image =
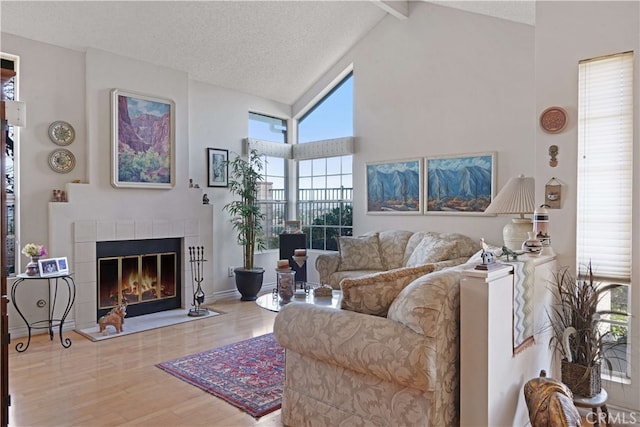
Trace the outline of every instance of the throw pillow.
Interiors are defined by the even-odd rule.
[[[354,237],[348,236],[340,236],[338,241],[339,245],[340,258],[339,271],[364,270],[379,270],[383,268],[379,249],[379,236],[376,234],[369,236]]]
[[[406,266],[409,267],[414,267],[420,265],[442,261],[449,259],[453,256],[456,248],[456,242],[454,241],[443,240],[438,238],[425,237],[417,246],[407,261]]]
[[[390,305],[402,290],[406,286],[417,278],[434,271],[435,266],[431,264],[410,268],[401,268],[384,272],[377,273],[357,278],[346,278],[341,281],[342,296],[341,305],[342,309],[368,314],[380,316],[386,316]]]

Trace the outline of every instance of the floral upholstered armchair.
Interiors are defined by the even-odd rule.
[[[316,426],[453,426],[459,424],[459,284],[463,268],[471,268],[468,264],[436,271],[430,266],[402,268],[341,282],[351,291],[343,294],[342,309],[293,302],[282,308],[275,321],[273,334],[286,351],[285,384],[282,407],[282,421],[287,426],[311,425]]]

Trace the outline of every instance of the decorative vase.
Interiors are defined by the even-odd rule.
[[[538,240],[533,232],[528,232],[528,239],[523,242],[521,247],[524,252],[531,255],[540,255],[543,249],[542,243]]]
[[[287,271],[285,272],[278,272],[278,293],[280,297],[282,305],[290,302],[294,294],[295,284],[295,271]]]
[[[589,367],[575,363],[569,362],[564,358],[561,363],[561,381],[568,386],[571,391],[576,395],[589,398],[595,396],[601,392],[601,368],[599,362]]]
[[[39,275],[39,270],[38,263],[39,257],[33,256],[35,257],[31,257],[31,261],[26,265],[25,275],[26,274],[29,276]]]
[[[257,295],[261,289],[263,282],[264,268],[246,269],[238,266],[234,271],[236,286],[241,295],[241,301],[254,301],[257,299]]]

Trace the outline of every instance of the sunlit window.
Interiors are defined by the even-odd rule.
[[[353,190],[352,155],[344,155],[333,157],[322,157],[298,161],[297,210],[298,219],[302,221],[303,229],[307,235],[307,243],[310,249],[337,250],[337,236],[352,235],[352,206]],[[298,125],[298,143],[302,144],[326,140],[353,136],[353,74],[350,73],[300,119]]]
[[[286,219],[287,209],[287,159],[262,155],[263,170],[262,171],[264,179],[259,196],[261,208],[265,216],[264,230],[266,239],[266,249],[275,249],[279,247],[279,235]],[[287,143],[287,125],[285,120],[254,113],[249,113],[249,138],[285,144]]]
[[[578,144],[577,235],[577,262],[579,273],[584,273],[587,265],[591,262],[595,279],[603,284],[614,283],[623,284],[600,302],[599,310],[630,311],[629,286],[631,282],[633,154],[633,52],[628,52],[609,56],[581,61],[579,65]],[[601,325],[612,345],[608,356],[613,362],[613,374],[628,377],[629,350],[627,341],[629,327],[628,316],[606,315],[601,320]]]

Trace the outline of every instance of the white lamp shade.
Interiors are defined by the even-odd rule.
[[[484,212],[486,213],[501,214],[520,214],[520,218],[513,218],[511,222],[506,225],[503,230],[503,235],[504,245],[511,250],[521,250],[521,246],[524,241],[528,239],[528,232],[532,232],[532,223],[530,219],[524,218],[524,214],[533,213],[535,210],[535,181],[533,177],[527,177],[520,175],[519,177],[511,178],[494,199]]]
[[[535,209],[535,181],[533,177],[527,177],[520,175],[519,177],[511,178],[494,199],[485,211],[485,213],[500,214],[524,214],[533,213]]]

